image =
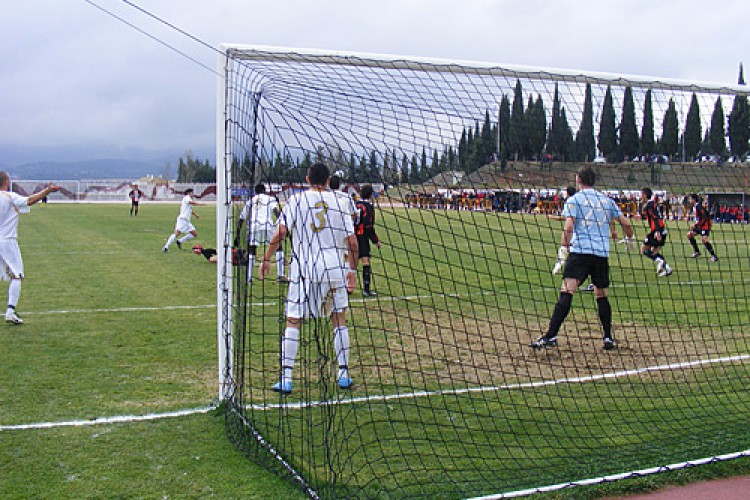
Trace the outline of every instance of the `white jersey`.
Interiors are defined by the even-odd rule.
[[[350,214],[353,219],[358,213],[358,211],[355,203],[351,196],[341,191],[333,191],[339,197],[340,209],[345,212]]]
[[[240,219],[244,221],[249,220],[250,227],[261,226],[273,226],[280,207],[277,199],[264,193],[260,193],[252,197],[245,205],[240,215]]]
[[[178,216],[178,220],[181,219],[185,220],[189,222],[191,221],[192,213],[192,207],[191,203],[192,199],[190,195],[185,195],[181,201],[181,205],[180,212]]]
[[[18,217],[20,213],[27,213],[31,210],[28,204],[28,198],[20,195],[14,192],[0,191],[0,239],[13,239],[17,238]]]
[[[355,233],[351,214],[342,202],[340,197],[330,191],[307,190],[292,197],[282,213],[280,221],[291,232],[292,260],[290,279],[295,282],[301,278],[309,282],[344,281],[343,261],[341,257],[346,247],[346,238]]]

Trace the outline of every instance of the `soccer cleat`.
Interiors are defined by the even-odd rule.
[[[700,256],[702,254],[699,252],[695,252],[689,257],[692,258],[696,258]]]
[[[290,394],[292,391],[292,381],[282,382],[280,381],[275,383],[272,387],[272,391],[278,392],[282,394]]]
[[[593,292],[595,288],[592,282],[586,286],[582,288],[581,287],[581,291],[589,292]]]
[[[373,297],[377,296],[377,293],[373,291],[370,291],[366,290],[364,291],[363,292],[363,296],[366,297]]]
[[[353,380],[349,377],[343,377],[338,379],[338,386],[342,389],[348,389],[352,388],[353,384]]]
[[[181,251],[182,249],[182,243],[178,240],[175,241],[175,242],[177,246]]]
[[[14,311],[10,311],[5,313],[5,321],[6,323],[18,325],[23,324],[23,321]]]
[[[662,259],[660,259],[659,261],[658,259],[656,273],[660,275],[660,274],[663,270],[665,266],[665,261]]]
[[[545,336],[541,336],[533,342],[527,345],[530,347],[537,349],[542,349],[554,347],[557,347],[557,337],[549,338]]]
[[[604,338],[604,342],[603,346],[604,350],[612,350],[617,348],[617,344],[616,343],[613,339],[609,338]]]
[[[713,255],[710,260],[713,262],[717,262],[718,261],[718,257],[714,255]]]
[[[660,277],[665,277],[670,276],[673,272],[672,268],[667,264],[668,265],[665,265],[663,270],[657,275]]]
[[[162,250],[163,254],[164,253],[168,252],[168,248],[167,247],[163,247]]]
[[[278,276],[277,281],[280,283],[290,283],[290,279],[284,276]]]

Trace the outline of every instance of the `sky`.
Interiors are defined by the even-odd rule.
[[[137,6],[183,30],[211,47],[181,35],[121,0],[0,0],[0,166],[37,161],[158,158],[191,150],[199,156],[213,160],[216,109],[217,53],[212,49],[227,43],[399,55],[624,74],[728,84],[736,84],[740,62],[750,63],[750,2],[743,0],[619,0],[367,0],[128,0]],[[190,57],[179,54],[106,13],[95,4]]]

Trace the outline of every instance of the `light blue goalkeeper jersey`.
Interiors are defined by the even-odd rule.
[[[570,241],[571,245],[570,249],[571,253],[590,254],[602,257],[608,257],[610,249],[610,221],[621,216],[622,212],[613,200],[597,190],[585,188],[566,200],[562,216],[574,218],[574,231]]]

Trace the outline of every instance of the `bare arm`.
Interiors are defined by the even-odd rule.
[[[631,238],[635,235],[633,229],[632,224],[628,218],[621,214],[617,219],[621,226],[626,237]]]
[[[42,190],[29,196],[27,203],[30,207],[35,204],[50,194],[50,193],[59,191],[61,188],[61,186],[50,184]]]
[[[282,224],[280,224],[273,236],[264,254],[263,259],[259,268],[259,278],[262,280],[270,273],[270,262],[281,243],[287,236],[288,230],[286,226]]]

